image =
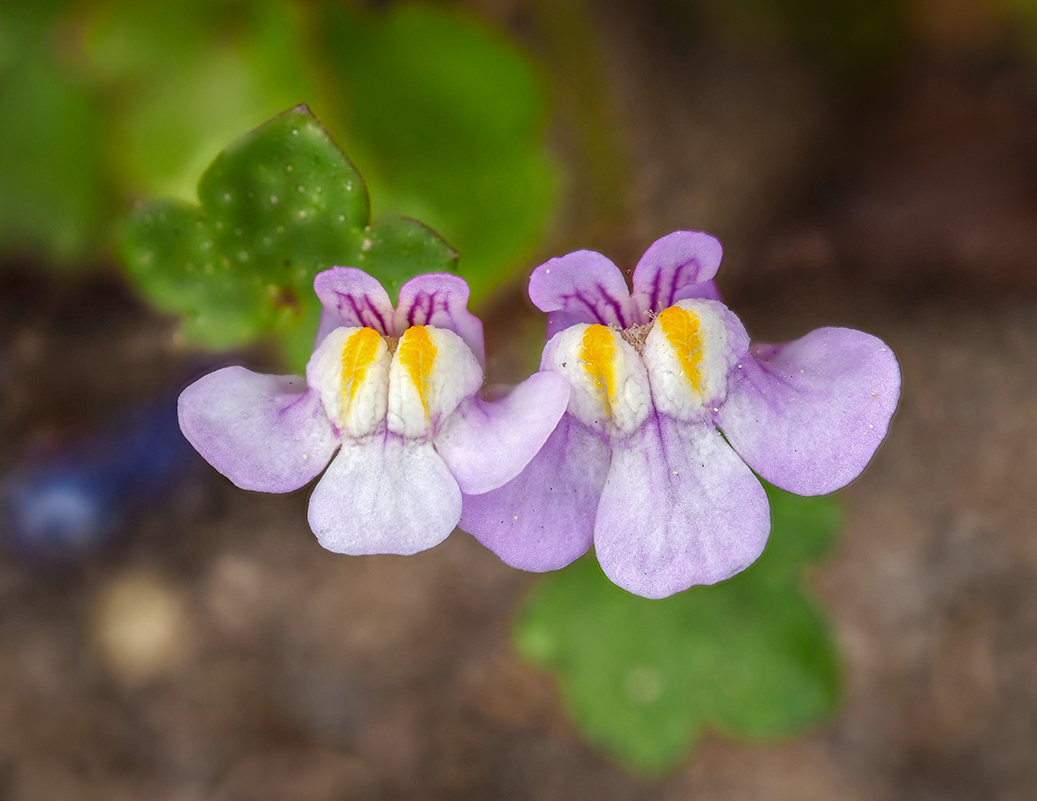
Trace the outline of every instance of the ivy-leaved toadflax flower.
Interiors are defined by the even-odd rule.
[[[541,572],[563,567],[594,546],[603,571],[619,586],[644,597],[664,597],[697,584],[713,584],[747,568],[763,551],[770,529],[768,500],[756,474],[779,487],[801,495],[825,494],[844,486],[863,470],[884,436],[899,397],[900,373],[894,354],[880,339],[846,328],[821,328],[785,345],[751,345],[743,324],[719,299],[713,281],[721,260],[721,244],[709,234],[681,231],[656,241],[636,265],[631,293],[620,270],[601,254],[582,250],[540,265],[531,276],[528,295],[548,316],[548,337],[540,368],[564,376],[572,388],[567,410],[540,452],[515,480],[492,492],[465,497],[461,525],[510,565]]]
[[[569,383],[551,371],[538,372],[497,401],[487,402],[477,395],[483,381],[484,342],[481,322],[466,309],[469,291],[464,279],[448,274],[419,275],[402,286],[396,309],[380,282],[357,268],[339,267],[317,274],[314,286],[323,308],[315,349],[305,377],[260,375],[240,367],[223,368],[193,383],[179,398],[179,418],[184,435],[206,460],[240,488],[269,492],[289,492],[305,485],[327,468],[310,498],[308,520],[320,543],[329,550],[353,555],[379,553],[410,554],[433,547],[447,537],[460,519],[463,492],[474,495],[499,487],[522,471],[555,427],[568,402]]]

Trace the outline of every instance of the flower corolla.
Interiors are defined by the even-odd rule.
[[[481,322],[466,309],[469,291],[463,279],[446,273],[417,276],[401,287],[396,309],[379,281],[356,268],[339,267],[317,274],[314,286],[323,308],[315,348],[304,377],[260,375],[241,367],[227,367],[199,379],[181,394],[178,406],[181,431],[206,460],[240,488],[269,492],[289,492],[305,485],[328,467],[310,497],[308,521],[322,546],[345,554],[411,554],[435,546],[450,534],[461,516],[462,492],[473,496],[504,485],[526,466],[555,427],[569,400],[568,382],[549,371],[538,372],[500,399],[489,403],[477,395],[483,382],[484,342]]]
[[[752,345],[741,321],[721,302],[713,281],[723,253],[719,241],[705,233],[679,231],[656,241],[634,268],[631,293],[620,270],[600,253],[581,251],[551,260],[532,272],[529,297],[548,317],[548,338],[540,368],[564,377],[572,388],[567,410],[542,449],[516,478],[495,491],[465,498],[460,525],[510,565],[532,571],[556,570],[570,563],[593,546],[603,570],[617,585],[644,597],[664,597],[697,584],[714,584],[748,567],[763,551],[770,529],[768,500],[755,473],[778,487],[802,495],[825,494],[845,485],[863,471],[885,434],[899,396],[900,368],[890,348],[873,336],[845,328],[821,328],[787,345]]]

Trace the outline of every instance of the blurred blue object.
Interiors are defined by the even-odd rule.
[[[179,430],[175,396],[166,396],[130,410],[126,416],[72,443],[47,458],[28,458],[0,481],[0,536],[11,551],[40,566],[56,566],[72,562],[95,552],[129,529],[142,512],[171,492],[199,460]]]

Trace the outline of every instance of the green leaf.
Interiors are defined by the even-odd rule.
[[[0,120],[18,120],[19,125],[0,126],[0,251],[20,248],[72,262],[95,253],[120,198],[167,197],[195,203],[197,178],[229,140],[301,101],[320,110],[369,179],[377,217],[402,215],[424,220],[460,247],[475,301],[526,264],[541,240],[557,193],[557,171],[546,148],[546,91],[531,61],[503,36],[460,12],[438,6],[397,4],[373,13],[329,2],[294,0],[113,0],[95,5],[59,0],[0,2]]]
[[[323,107],[326,101],[315,78],[300,12],[293,4],[277,0],[259,0],[244,4],[235,0],[160,0],[146,3],[124,0],[99,7],[80,27],[84,65],[97,83],[107,88],[113,114],[110,123],[111,161],[121,185],[133,193],[193,200],[197,178],[229,140],[301,101]]]
[[[25,58],[31,52],[45,46],[48,29],[57,13],[63,7],[69,4],[69,0],[38,0],[31,3],[19,3],[0,7],[0,76],[4,76]]]
[[[345,124],[350,152],[368,180],[376,207],[426,221],[459,249],[461,275],[468,280],[476,301],[525,265],[541,240],[556,198],[557,176],[546,146],[546,93],[541,79],[525,55],[499,34],[457,11],[427,4],[396,4],[377,13],[341,4],[330,7],[326,27],[327,55],[345,95]]]
[[[121,235],[121,251],[132,278],[152,304],[185,317],[182,332],[187,341],[219,350],[240,345],[272,333],[281,343],[293,367],[302,369],[311,352],[320,309],[311,284],[316,273],[335,265],[359,266],[380,280],[392,294],[408,278],[418,273],[453,270],[456,254],[428,228],[412,220],[393,220],[371,227],[364,180],[306,107],[296,107],[238,140],[215,159],[198,184],[199,206],[176,199],[148,203],[133,212]]]
[[[0,157],[0,252],[22,251],[38,253],[64,266],[90,252],[111,202],[102,171],[100,118],[90,94],[62,67],[54,22],[62,2],[0,2]]]
[[[831,498],[801,498],[767,486],[772,510],[772,532],[768,546],[758,562],[741,574],[713,587],[698,587],[657,602],[631,595],[608,581],[591,555],[542,580],[516,619],[515,640],[519,651],[529,660],[553,671],[575,722],[588,739],[633,771],[653,776],[669,770],[685,758],[705,728],[753,739],[780,737],[799,732],[831,716],[839,695],[838,655],[827,622],[800,591],[800,573],[807,564],[823,556],[839,525],[838,508]]]
[[[803,497],[782,490],[762,481],[770,503],[772,529],[764,555],[743,575],[769,581],[785,586],[796,585],[804,566],[818,562],[825,556],[834,543],[842,522],[841,509],[834,496]]]

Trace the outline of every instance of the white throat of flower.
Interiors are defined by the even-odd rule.
[[[647,324],[624,330],[600,325],[576,324],[555,336],[545,351],[544,366],[565,376],[572,386],[568,412],[591,428],[615,436],[624,436],[635,432],[653,409],[676,419],[690,421],[708,417],[714,404],[726,394],[726,380],[732,354],[724,321],[706,301],[685,300],[663,310]]]
[[[464,398],[474,394],[481,386],[483,373],[476,357],[459,336],[448,330],[429,325],[409,327],[398,339],[384,336],[371,328],[342,327],[328,334],[314,353],[307,370],[308,383],[319,391],[327,415],[345,438],[360,439],[385,429],[410,439],[422,439],[433,435]]]

